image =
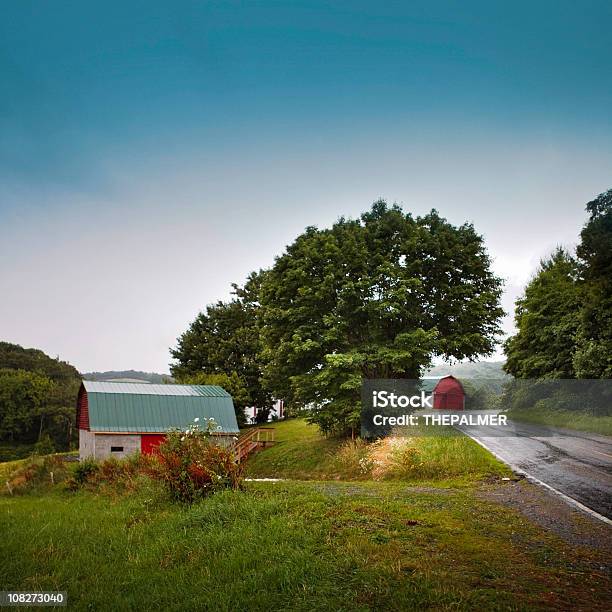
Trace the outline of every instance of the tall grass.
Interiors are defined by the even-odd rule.
[[[300,419],[295,419],[276,424],[276,444],[249,459],[247,463],[247,473],[251,476],[287,478],[308,480],[313,479],[370,480],[445,481],[452,479],[463,483],[474,482],[491,475],[507,475],[508,469],[474,441],[455,430],[439,428],[436,432],[412,437],[403,436],[401,432],[377,442],[326,438],[320,434],[317,428]]]

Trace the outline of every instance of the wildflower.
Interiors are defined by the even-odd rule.
[[[199,422],[199,417],[195,417],[197,418],[194,418],[194,422],[197,422],[195,423]]]

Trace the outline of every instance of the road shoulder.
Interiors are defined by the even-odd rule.
[[[568,504],[562,498],[549,491],[522,479],[518,481],[511,481],[487,485],[477,493],[481,498],[501,504],[519,511],[522,515],[538,525],[553,532],[569,544],[588,548],[606,553],[607,559],[612,559],[612,528],[608,525],[597,519]],[[606,565],[609,572],[611,568],[609,561]]]

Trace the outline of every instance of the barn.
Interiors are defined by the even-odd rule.
[[[83,381],[78,394],[77,405],[77,425],[79,432],[79,454],[81,459],[88,457],[103,459],[111,456],[119,458],[135,452],[150,453],[164,440],[166,431],[174,428],[185,429],[197,418],[203,423],[207,418],[213,418],[218,426],[217,436],[220,443],[232,443],[239,432],[231,395],[218,386],[134,383]]]
[[[461,410],[465,409],[465,392],[463,386],[459,380],[451,375],[440,377],[429,377],[423,379],[421,387],[428,393],[433,393],[433,405],[435,409]]]

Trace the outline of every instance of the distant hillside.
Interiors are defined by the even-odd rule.
[[[428,370],[425,376],[442,376],[450,374],[459,378],[495,379],[502,380],[511,378],[502,370],[504,362],[500,361],[496,362],[487,362],[461,363],[453,365],[443,364],[435,366]]]
[[[21,370],[38,373],[48,377],[55,382],[61,384],[75,384],[75,381],[80,381],[80,374],[74,367],[66,362],[51,357],[47,355],[41,350],[33,348],[25,348],[19,345],[1,341],[0,344],[0,369]]]
[[[0,461],[20,458],[31,452],[31,446],[38,441],[47,452],[54,450],[68,450],[71,444],[76,442],[75,413],[77,393],[82,380],[79,372],[67,362],[51,357],[40,350],[0,341],[0,443]]]
[[[150,383],[159,384],[167,382],[173,382],[174,380],[169,374],[160,374],[156,373],[131,370],[127,370],[125,371],[116,371],[94,372],[84,373],[82,377],[86,380],[97,381],[106,381],[120,379],[133,381],[137,380]]]

